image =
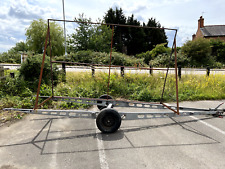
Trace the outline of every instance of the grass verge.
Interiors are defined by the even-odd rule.
[[[161,97],[165,74],[160,73],[151,75],[147,74],[134,74],[127,72],[123,78],[120,74],[114,73],[111,74],[109,89],[109,93],[113,98],[144,101],[151,102],[156,102],[160,101]],[[183,75],[179,82],[179,100],[182,101],[211,100],[216,100],[225,99],[225,75],[219,75],[210,75],[209,77],[202,75]],[[96,73],[94,78],[91,73],[71,72],[67,72],[66,82],[59,83],[54,89],[54,95],[57,96],[82,97],[93,98],[98,98],[102,95],[107,93],[108,89],[108,73]],[[33,108],[35,100],[35,94],[25,88],[25,94],[23,93],[19,96],[11,95],[2,96],[4,92],[0,90],[2,93],[0,100],[0,123],[4,123],[10,121],[22,118],[24,114],[20,114],[16,112],[13,114],[3,112],[2,109],[7,107],[22,108]],[[48,101],[42,108],[61,109],[68,109],[89,108],[89,105],[85,105],[73,103]],[[167,81],[163,101],[166,102],[171,102],[176,100],[175,89],[175,79],[174,75],[169,75]],[[51,87],[47,85],[43,84],[40,91],[40,95],[45,96],[51,96]],[[12,82],[12,88],[17,88]]]

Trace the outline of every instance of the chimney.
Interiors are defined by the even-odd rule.
[[[196,34],[193,34],[192,36],[192,40],[195,40],[196,36]]]
[[[202,15],[198,21],[198,28],[200,28],[204,27],[204,17],[203,19]]]

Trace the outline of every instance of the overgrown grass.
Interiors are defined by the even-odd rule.
[[[135,74],[127,73],[123,79],[119,74],[113,73],[110,79],[109,94],[115,98],[121,98],[133,100],[148,101],[160,101],[165,75],[166,74],[155,74],[152,76],[148,74]],[[202,75],[184,75],[180,81],[179,79],[179,98],[181,101],[190,100],[206,100],[225,99],[225,75],[210,75],[209,77]],[[108,74],[104,73],[97,73],[93,79],[90,73],[67,73],[67,83],[60,83],[55,89],[55,95],[61,96],[80,97],[86,97],[97,98],[101,95],[107,93],[108,83]],[[175,79],[174,75],[169,75],[167,80],[166,87],[164,95],[164,101],[175,101]],[[50,88],[48,90],[50,93]]]
[[[153,74],[153,76],[146,74],[138,74],[126,73],[124,78],[119,75],[121,74],[112,73],[110,78],[109,95],[116,99],[125,99],[152,102],[156,102],[160,101],[161,97],[165,74]],[[225,75],[210,75],[209,77],[202,75],[183,75],[181,80],[179,80],[179,101],[198,100],[208,100],[225,99]],[[96,73],[94,78],[90,73],[81,73],[67,72],[66,82],[59,83],[54,89],[54,96],[60,96],[79,97],[98,98],[102,95],[107,93],[108,85],[108,73]],[[0,91],[0,110],[6,107],[25,108],[33,108],[35,100],[35,93],[30,91],[26,86],[20,87],[20,90],[16,90],[17,87],[13,85],[22,84],[8,79],[8,90],[3,85]],[[176,101],[175,88],[175,80],[174,75],[169,75],[167,81],[163,101],[166,102]],[[50,101],[41,108],[69,109],[87,108],[90,106],[73,103]],[[51,87],[47,85],[43,84],[40,91],[40,95],[45,96],[51,96]],[[6,91],[2,91],[3,88]]]

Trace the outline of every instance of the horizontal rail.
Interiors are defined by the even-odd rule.
[[[177,117],[183,116],[198,115],[214,115],[218,112],[214,111],[192,111],[182,112],[182,110],[178,116],[176,113],[170,112],[119,112],[120,115],[123,120],[134,120],[151,119],[158,118]],[[41,109],[35,109],[37,110],[31,109],[25,109],[9,108],[5,108],[4,111],[16,111],[31,114],[45,115],[58,116],[62,116],[72,118],[90,118],[94,119],[97,117],[98,113],[99,112],[80,110],[61,110]]]
[[[70,97],[65,97],[56,96],[52,97],[52,100],[57,101],[76,102],[74,103],[86,104],[93,105],[106,106],[111,103],[113,106],[114,107],[122,107],[139,108],[158,109],[165,109],[165,107],[159,103],[153,102],[148,102],[130,101],[124,101],[120,100],[106,99],[88,98],[84,98]],[[39,96],[42,97],[44,96]]]
[[[50,63],[59,63],[70,64],[79,65],[88,66],[92,67],[90,66],[103,67],[108,67],[110,66],[108,65],[97,64],[85,63],[73,62],[57,61],[53,61]],[[120,68],[122,67],[131,69],[135,69],[150,70],[158,70],[167,71],[167,67],[166,69],[164,68],[165,69],[161,68],[154,68],[140,67],[124,66],[115,65],[111,65],[110,67],[120,67]]]
[[[91,111],[79,110],[59,110],[43,109],[35,109],[37,110],[31,109],[22,109],[10,108],[6,108],[2,110],[9,111],[15,111],[31,114],[46,115],[59,116],[63,116],[73,118],[96,118],[96,112]]]
[[[85,98],[71,97],[67,97],[55,96],[51,98],[51,99],[55,101],[62,101],[78,103],[83,104],[93,105],[106,106],[106,107],[110,104],[112,104],[113,107],[121,107],[136,108],[155,109],[167,109],[171,110],[172,113],[177,113],[174,111],[178,108],[175,106],[172,106],[164,103],[152,102],[131,101],[129,100],[124,101],[124,100],[105,99],[93,98]],[[218,112],[225,112],[225,109],[211,108],[205,109],[207,108],[201,108],[183,107],[179,107],[180,110],[183,111],[191,111],[200,112],[198,111],[205,112],[211,112],[209,111]],[[42,98],[49,98],[49,96],[39,96]]]
[[[79,23],[88,24],[95,24],[102,25],[111,26],[126,27],[139,28],[150,29],[154,29],[169,30],[176,31],[178,30],[173,28],[157,27],[142,26],[132,25],[118,24],[104,23],[92,22],[76,21],[68,20],[52,19],[48,19],[48,21],[56,21],[71,22]]]

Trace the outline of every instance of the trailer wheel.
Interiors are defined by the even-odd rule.
[[[109,95],[106,94],[102,95],[98,98],[101,99],[108,99],[109,100],[114,99]],[[97,105],[98,109],[101,110],[105,108],[107,108],[107,106],[106,106]],[[97,101],[98,104],[101,104],[103,102],[101,101]],[[107,102],[106,102],[106,105],[110,104]],[[113,106],[112,105],[112,107],[113,107]]]
[[[114,109],[110,108],[106,108],[102,110],[98,115],[96,119],[96,124],[99,130],[103,132],[104,133],[112,133],[116,132],[119,128],[121,124],[121,117],[118,112]]]

